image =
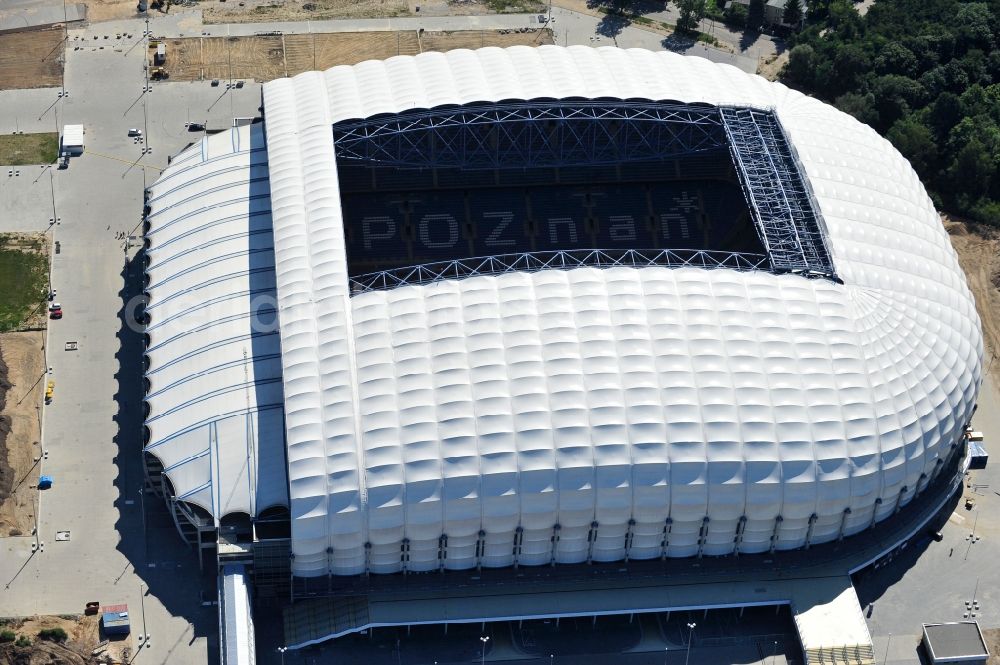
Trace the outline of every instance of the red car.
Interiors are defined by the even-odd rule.
[[[61,319],[63,315],[60,303],[52,303],[49,307],[49,313],[50,319]]]

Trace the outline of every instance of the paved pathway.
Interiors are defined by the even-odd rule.
[[[39,551],[33,553],[34,537],[0,539],[0,615],[79,613],[87,601],[129,604],[135,637],[149,632],[151,646],[138,652],[135,663],[203,664],[215,657],[216,607],[201,605],[203,591],[214,597],[211,575],[202,576],[192,551],[185,547],[158,497],[141,497],[141,348],[136,334],[120,336],[122,298],[138,292],[142,277],[115,234],[135,229],[141,218],[143,186],[157,176],[168,156],[201,136],[184,131],[187,117],[225,127],[234,115],[255,114],[260,98],[257,84],[230,93],[202,84],[172,84],[144,93],[142,21],[110,26],[101,23],[70,34],[65,81],[69,97],[59,98],[59,89],[0,92],[0,131],[54,131],[66,122],[85,124],[87,153],[72,160],[69,170],[19,166],[20,176],[8,178],[6,167],[0,174],[0,230],[48,230],[54,203],[59,222],[51,229],[61,248],[53,263],[53,281],[66,315],[50,328],[48,362],[56,382],[55,402],[44,411],[44,473],[55,477],[53,489],[40,493]],[[125,136],[129,127],[144,128],[154,153],[142,156],[142,145]],[[57,530],[70,530],[70,542],[55,542]],[[133,33],[133,38],[114,39],[114,28]],[[79,351],[64,351],[66,341],[78,341]],[[73,43],[103,44],[74,50]]]
[[[890,565],[858,576],[855,583],[862,604],[874,603],[872,616],[867,619],[879,659],[884,659],[888,650],[888,664],[917,665],[916,645],[919,640],[921,623],[963,620],[966,611],[965,602],[975,594],[982,607],[975,618],[983,628],[1000,628],[1000,566],[996,565],[1000,535],[1000,464],[992,458],[986,469],[972,472],[965,493],[974,496],[977,504],[970,512],[959,506],[943,530],[943,542],[929,544],[926,549],[901,556]],[[1000,439],[1000,393],[993,381],[985,381],[981,391],[974,426],[985,433],[987,448]],[[972,544],[969,538],[974,525],[979,540]]]

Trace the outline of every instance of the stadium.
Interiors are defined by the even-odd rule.
[[[934,207],[907,161],[871,129],[828,105],[731,67],[667,52],[546,46],[428,53],[313,72],[265,84],[261,118],[207,137],[181,152],[146,193],[145,448],[148,483],[168,501],[180,536],[212,556],[258,597],[305,601],[392,593],[406,579],[504,579],[526,569],[557,571],[562,580],[603,565],[668,566],[675,560],[778,558],[825,543],[834,558],[872,533],[908,535],[921,526],[919,505],[947,495],[961,479],[966,433],[981,382],[982,338],[972,296]],[[370,604],[299,640],[302,644],[380,624]],[[425,607],[414,623],[525,616],[505,609],[448,618]],[[576,613],[642,610],[605,599]]]

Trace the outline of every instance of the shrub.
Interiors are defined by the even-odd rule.
[[[21,647],[27,647],[31,646],[32,642],[27,636],[21,634],[17,639],[14,646]]]
[[[58,627],[39,631],[38,638],[42,640],[46,640],[56,642],[63,642],[67,640],[68,636],[64,629]]]
[[[13,631],[9,630],[0,631],[0,643],[5,643],[12,642],[16,639],[16,635]]]

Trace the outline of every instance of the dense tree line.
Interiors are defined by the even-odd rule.
[[[878,0],[862,18],[849,0],[811,0],[805,29],[790,38],[792,47],[781,79],[791,86],[832,103],[883,133],[910,161],[939,207],[966,215],[983,222],[1000,225],[1000,0],[974,2],[955,0]]]

